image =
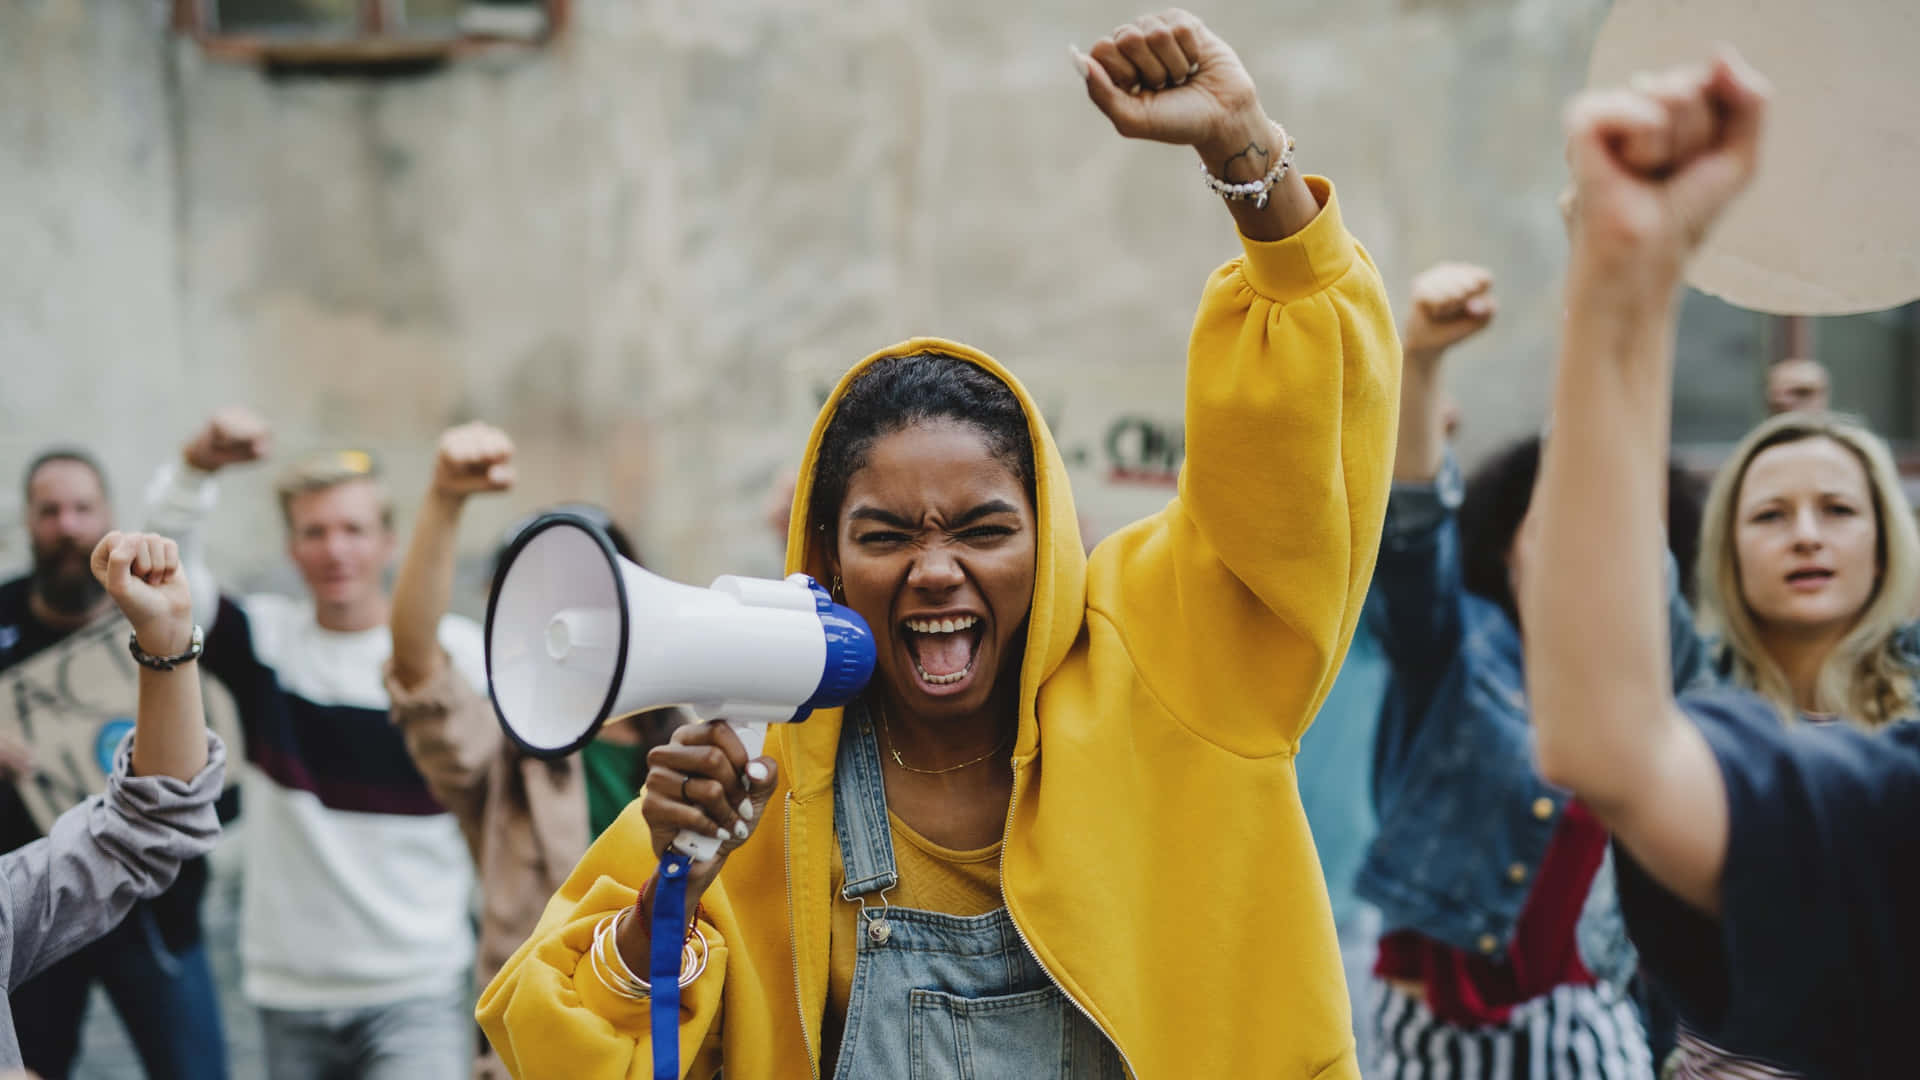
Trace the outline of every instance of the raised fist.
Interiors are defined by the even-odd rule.
[[[1496,315],[1497,303],[1492,295],[1493,277],[1486,269],[1471,264],[1446,262],[1429,267],[1414,278],[1411,291],[1411,306],[1403,333],[1403,350],[1410,357],[1431,357],[1484,329]]]
[[[1075,63],[1085,80],[1090,98],[1123,136],[1199,147],[1235,137],[1260,110],[1255,84],[1234,51],[1196,17],[1184,10],[1172,9],[1162,14],[1144,16],[1120,27],[1094,44],[1087,57],[1074,50]],[[1261,131],[1270,127],[1262,117],[1257,125]]]
[[[463,498],[472,494],[503,491],[511,487],[515,474],[512,464],[513,444],[505,433],[483,422],[475,421],[448,430],[440,436],[433,479],[433,492],[448,497]]]
[[[1671,288],[1718,216],[1749,182],[1756,168],[1769,90],[1767,82],[1730,49],[1723,49],[1709,64],[1636,77],[1628,90],[1589,91],[1576,97],[1567,111],[1568,155],[1576,188],[1569,215],[1576,257],[1594,260],[1606,271],[1625,275],[1650,274],[1649,286]]]
[[[158,534],[112,532],[103,537],[91,555],[91,570],[130,623],[143,650],[154,656],[170,656],[184,652],[190,646],[192,629],[191,596],[176,542]]]
[[[183,449],[184,460],[194,468],[211,472],[229,465],[251,463],[264,457],[270,448],[271,434],[268,425],[256,414],[244,407],[233,406],[222,409],[211,416],[203,427]]]

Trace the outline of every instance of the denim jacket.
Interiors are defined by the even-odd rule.
[[[1366,615],[1394,670],[1375,742],[1372,789],[1380,827],[1355,884],[1359,895],[1381,908],[1388,931],[1409,929],[1448,945],[1502,961],[1550,839],[1572,795],[1536,775],[1519,631],[1498,604],[1464,590],[1455,510],[1459,500],[1458,470],[1450,457],[1434,485],[1396,485],[1389,501],[1379,558]],[[1688,687],[1705,672],[1704,652],[1692,626],[1692,616],[1671,571],[1670,624],[1676,687]]]

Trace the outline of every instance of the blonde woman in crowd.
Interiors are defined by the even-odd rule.
[[[1786,412],[1763,423],[1745,438],[1713,482],[1704,519],[1699,574],[1703,594],[1702,626],[1719,639],[1713,660],[1723,681],[1772,700],[1788,722],[1838,719],[1872,730],[1916,716],[1915,670],[1920,663],[1920,630],[1912,621],[1920,574],[1920,535],[1887,444],[1854,420],[1824,412]],[[1730,1054],[1682,1026],[1668,1074],[1677,1079],[1790,1077],[1790,1073]]]
[[[1715,660],[1724,680],[1775,700],[1787,714],[1817,721],[1841,715],[1869,730],[1916,714],[1914,672],[1920,661],[1920,631],[1912,623],[1920,578],[1920,534],[1887,444],[1853,420],[1831,414],[1794,412],[1768,419],[1744,439],[1710,490],[1704,522],[1700,569],[1703,627],[1721,642]]]

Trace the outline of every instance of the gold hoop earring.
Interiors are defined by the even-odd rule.
[[[833,578],[830,589],[830,595],[838,601],[844,601],[844,589],[842,580],[840,576],[836,574]]]

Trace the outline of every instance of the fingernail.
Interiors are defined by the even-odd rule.
[[[1135,83],[1128,88],[1127,93],[1133,96],[1139,96],[1142,92],[1142,87],[1140,83]]]
[[[753,805],[750,799],[743,799],[738,808],[739,815],[746,821],[752,821],[754,817],[754,810]]]
[[[1075,45],[1069,43],[1068,48],[1071,62],[1075,74],[1083,80],[1089,76],[1086,56],[1079,51]]]
[[[1196,60],[1190,64],[1188,72],[1189,77],[1190,76],[1197,74],[1200,69],[1200,65]]]
[[[742,821],[735,824],[733,831],[734,837],[739,840],[745,840],[749,834],[749,828],[746,822]]]
[[[770,774],[766,765],[759,761],[753,761],[747,766],[746,771],[750,779],[757,783],[765,783],[769,778]]]

